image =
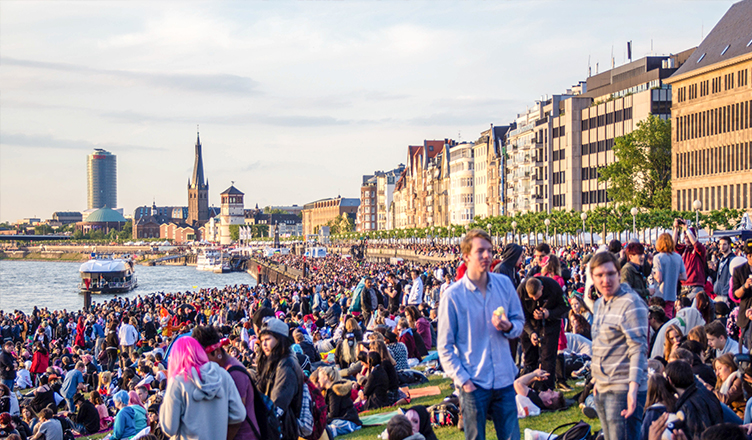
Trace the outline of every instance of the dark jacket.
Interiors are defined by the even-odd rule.
[[[313,345],[313,344],[305,340],[299,344],[304,353],[309,359],[312,363],[321,361],[321,357],[319,353]]]
[[[302,386],[304,386],[305,378],[304,374],[293,354],[283,359],[278,363],[274,373],[271,378],[262,378],[263,382],[260,390],[270,398],[278,408],[283,411],[283,415],[280,421],[282,433],[282,440],[297,440],[299,435],[297,421],[297,417],[300,413],[302,402]]]
[[[406,347],[408,352],[408,358],[415,358],[419,360],[422,359],[418,352],[413,335],[411,329],[407,329],[404,334],[398,337],[398,341],[403,343]]]
[[[746,316],[746,310],[752,307],[752,289],[745,289],[741,298],[737,323],[738,327],[743,330],[749,322],[749,320]],[[735,269],[732,274],[732,293],[743,286],[751,273],[749,264],[743,264]]]
[[[367,410],[377,409],[389,405],[387,394],[389,386],[389,379],[382,365],[378,365],[372,369],[369,375],[365,386],[363,390],[364,394],[367,398],[366,404],[364,409]]]
[[[383,361],[381,365],[383,366],[388,378],[389,382],[389,391],[396,391],[399,387],[400,384],[399,379],[395,365],[389,360],[385,360],[387,361]]]
[[[515,243],[509,243],[504,247],[500,257],[502,261],[494,268],[494,272],[505,275],[511,280],[515,288],[519,286],[521,280],[520,279],[519,273],[516,267],[517,262],[524,250],[521,246]]]
[[[686,428],[685,433],[689,439],[699,439],[703,431],[707,428],[713,425],[724,423],[723,412],[721,404],[714,394],[696,382],[687,388],[679,398],[675,407],[677,411],[684,411]]]
[[[630,262],[628,262],[621,268],[621,282],[626,283],[642,298],[649,298],[649,291],[646,285],[644,276],[641,268]]]
[[[16,378],[16,369],[14,365],[14,359],[12,355],[4,350],[0,348],[0,378],[4,380],[10,380]]]
[[[379,304],[378,297],[375,289],[373,287],[369,289],[365,287],[362,293],[362,307],[363,311],[371,312],[377,309]]]
[[[328,308],[324,315],[326,324],[328,326],[333,327],[338,325],[340,317],[342,313],[342,309],[340,305],[335,301],[333,305]]]
[[[718,260],[718,269],[714,286],[714,293],[717,295],[728,296],[729,282],[731,278],[730,267],[730,262],[734,257],[733,252],[730,252],[728,256],[722,257]]]
[[[537,300],[531,299],[528,295],[524,284],[520,284],[518,290],[525,317],[524,331],[529,335],[536,332],[539,336],[543,336],[541,332],[544,328],[556,329],[557,333],[561,325],[561,319],[566,316],[569,310],[569,306],[564,299],[564,293],[561,287],[557,281],[548,277],[536,277],[542,283],[543,289],[541,297]],[[544,308],[549,310],[549,317],[544,320],[536,320],[534,317],[534,311],[540,308]]]
[[[331,423],[333,419],[347,420],[359,426],[362,424],[358,416],[358,413],[353,404],[351,393],[353,382],[343,380],[334,383],[326,392],[325,397],[328,409],[327,414],[327,423]]]
[[[91,434],[98,432],[100,427],[100,418],[97,408],[89,401],[85,399],[76,413],[71,415],[71,420],[85,426],[90,435]]]

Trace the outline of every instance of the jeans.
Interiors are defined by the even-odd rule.
[[[78,432],[81,436],[84,436],[94,434],[94,433],[89,432],[83,424],[77,423],[73,423],[73,429]]]
[[[486,416],[490,413],[494,423],[498,440],[520,440],[520,430],[517,415],[515,392],[512,385],[499,389],[487,390],[476,386],[476,390],[471,393],[467,393],[460,387],[460,395],[466,440],[486,440]]]
[[[4,384],[12,391],[14,390],[15,383],[15,379],[3,379],[2,382]]]
[[[341,419],[333,419],[328,426],[331,431],[334,437],[347,434],[361,429],[362,428],[353,422]]]
[[[745,409],[744,418],[743,423],[746,424],[752,423],[752,399],[749,399],[747,403]]]
[[[723,415],[723,423],[731,423],[737,425],[742,425],[742,420],[730,407],[725,404],[721,402],[721,404]],[[745,411],[745,417],[746,415],[746,409]],[[749,400],[752,401],[752,399]]]
[[[647,397],[647,392],[638,392],[637,397],[636,408],[633,414],[626,420],[620,413],[627,408],[627,391],[610,391],[608,392],[598,392],[595,397],[595,408],[601,422],[602,430],[605,440],[630,440],[639,438],[641,429],[644,407]]]

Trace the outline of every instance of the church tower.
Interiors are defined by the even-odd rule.
[[[209,186],[207,181],[204,176],[202,153],[202,148],[198,132],[197,133],[197,139],[195,147],[195,159],[192,177],[188,182],[188,214],[187,223],[192,226],[199,227],[205,223],[209,218],[209,211],[208,192]]]

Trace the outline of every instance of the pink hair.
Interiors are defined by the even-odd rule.
[[[168,366],[168,378],[173,379],[182,373],[187,381],[191,379],[191,369],[195,367],[200,379],[200,367],[209,362],[207,355],[203,348],[197,340],[189,336],[184,336],[176,340],[170,352]]]
[[[144,408],[144,404],[136,392],[132,390],[128,392],[129,398],[129,399],[128,405],[138,405]]]

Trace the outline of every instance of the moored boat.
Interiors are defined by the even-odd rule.
[[[102,293],[122,293],[127,292],[137,287],[137,279],[133,262],[129,259],[95,257],[94,257],[80,266],[79,270],[81,278],[81,282],[79,285],[81,292]]]

